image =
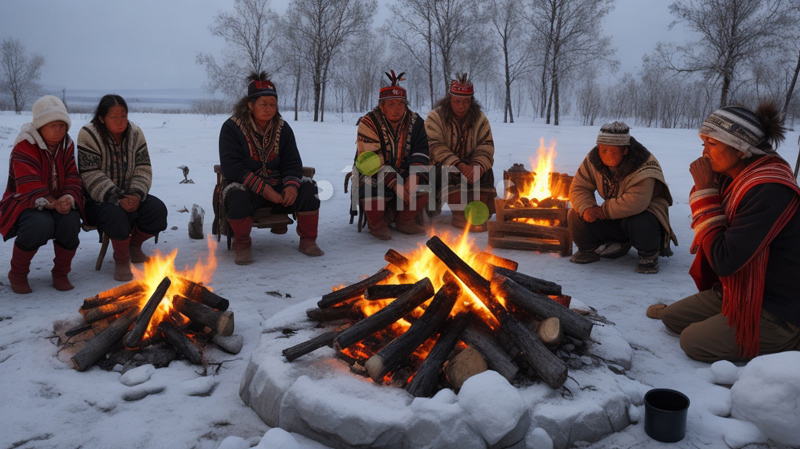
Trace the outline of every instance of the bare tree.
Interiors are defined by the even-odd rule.
[[[725,107],[729,102],[729,95],[734,81],[740,74],[743,64],[759,58],[780,46],[782,37],[794,22],[790,0],[679,0],[670,5],[670,11],[676,18],[672,25],[683,23],[701,36],[699,39],[680,47],[661,46],[661,54],[673,70],[681,72],[700,72],[709,79],[721,80],[720,105]]]
[[[530,40],[530,33],[525,28],[526,22],[522,3],[516,0],[492,0],[488,8],[490,17],[498,38],[498,44],[501,50],[503,58],[503,67],[505,90],[504,113],[504,123],[509,122],[514,123],[514,119],[511,98],[511,85],[520,76],[532,70],[534,52]]]
[[[196,62],[205,67],[209,82],[204,86],[211,93],[218,90],[231,99],[241,96],[245,80],[250,71],[275,73],[281,68],[274,64],[275,59],[270,57],[270,51],[278,36],[278,16],[269,7],[269,0],[235,0],[233,13],[220,11],[215,17],[213,24],[209,28],[213,36],[223,37],[227,46],[219,63],[213,55],[205,53],[197,53]]]
[[[467,36],[478,32],[480,27],[479,16],[480,4],[478,0],[428,0],[431,4],[430,12],[433,28],[433,42],[439,52],[443,78],[445,89],[449,86],[450,81],[454,75],[454,55],[458,49],[459,45],[464,45]]]
[[[571,71],[589,61],[606,61],[611,67],[619,64],[611,58],[615,51],[610,45],[610,37],[603,35],[597,23],[613,9],[613,0],[537,0],[532,3],[531,22],[546,44],[545,58],[542,79],[549,79],[549,87],[547,97],[546,123],[550,123],[552,114],[554,126],[559,124],[560,108],[560,83],[566,80]],[[544,85],[541,93],[545,94]]]
[[[433,0],[400,0],[396,3],[387,4],[392,16],[383,28],[393,41],[401,44],[424,71],[427,74],[431,108],[436,100],[434,85],[434,34],[431,10],[433,6]],[[403,68],[402,71],[408,72],[408,68]]]
[[[331,61],[338,52],[342,50],[348,39],[360,32],[368,29],[377,8],[377,2],[369,0],[293,0],[286,13],[286,20],[295,27],[300,41],[304,44],[306,57],[310,62],[310,67],[314,88],[314,121],[324,121],[324,107],[325,89]]]
[[[18,114],[24,109],[29,98],[38,91],[39,86],[36,82],[41,76],[40,72],[45,60],[41,55],[35,54],[28,55],[22,42],[18,39],[7,38],[2,41],[1,49],[2,53],[2,77],[0,81],[0,89],[10,92],[13,102],[14,111]]]

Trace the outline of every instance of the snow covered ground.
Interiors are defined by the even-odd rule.
[[[319,245],[327,255],[312,259],[296,251],[298,239],[293,230],[283,236],[254,230],[254,264],[245,267],[233,265],[233,253],[223,243],[214,249],[218,266],[209,287],[229,300],[236,317],[236,333],[244,337],[244,349],[239,355],[215,355],[222,364],[205,371],[200,367],[174,361],[167,369],[140,369],[127,377],[95,368],[80,373],[58,359],[53,329],[55,321],[77,321],[81,300],[119,284],[112,279],[113,263],[109,253],[100,272],[93,270],[99,247],[96,233],[83,233],[70,278],[76,289],[60,293],[51,286],[52,246],[42,247],[34,259],[29,280],[34,294],[13,295],[5,276],[9,262],[0,267],[0,430],[0,448],[82,447],[87,448],[236,448],[257,445],[263,448],[321,447],[308,439],[267,427],[239,397],[239,385],[250,354],[257,344],[263,323],[277,312],[375,272],[383,263],[383,256],[389,247],[407,254],[427,239],[396,234],[390,242],[379,241],[348,223],[349,196],[343,192],[343,179],[353,160],[357,116],[327,115],[325,123],[291,122],[305,165],[315,166],[322,199]],[[744,369],[725,364],[711,365],[689,360],[660,322],[645,317],[645,308],[656,302],[668,303],[695,292],[694,285],[687,273],[693,256],[687,252],[692,235],[687,195],[692,184],[687,165],[702,152],[696,130],[633,128],[632,135],[654,153],[660,161],[674,197],[671,219],[680,243],[671,259],[661,259],[661,272],[652,276],[635,273],[636,251],[622,258],[577,266],[556,255],[510,250],[494,250],[497,254],[520,262],[520,271],[562,284],[564,293],[592,307],[615,324],[634,349],[633,366],[625,375],[643,385],[680,390],[691,399],[686,438],[673,447],[800,447],[795,433],[752,425],[760,419],[800,422],[800,352],[758,358]],[[130,118],[142,127],[149,145],[154,171],[153,193],[165,201],[169,210],[169,226],[155,246],[150,240],[144,248],[168,253],[177,247],[176,267],[183,268],[208,259],[208,242],[188,238],[189,214],[178,212],[196,203],[206,210],[205,232],[210,235],[218,133],[225,116],[131,114]],[[528,166],[541,138],[557,141],[556,172],[573,174],[594,143],[599,126],[585,127],[568,124],[556,127],[524,119],[507,125],[491,113],[496,149],[495,176],[516,162]],[[645,434],[642,421],[591,445],[598,448],[662,447]],[[8,154],[21,125],[30,121],[30,113],[19,116],[6,112],[0,113],[0,173],[7,172]],[[778,152],[794,165],[798,132],[792,131]],[[447,211],[434,221],[435,233],[452,232]],[[90,116],[73,114],[72,138]],[[0,244],[0,259],[11,259],[12,241]],[[181,164],[188,166],[193,184],[182,184]],[[476,234],[476,246],[486,247],[487,234]],[[783,444],[768,442],[764,431]],[[746,378],[728,388],[742,373]],[[731,418],[731,411],[749,422]],[[630,412],[644,414],[643,405]]]

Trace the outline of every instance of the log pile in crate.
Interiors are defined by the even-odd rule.
[[[376,383],[401,386],[415,396],[430,396],[445,387],[458,389],[466,378],[487,368],[497,371],[510,382],[541,381],[555,389],[560,388],[568,377],[568,358],[576,355],[589,339],[593,323],[590,318],[569,308],[569,297],[562,294],[561,285],[518,272],[516,262],[488,253],[479,253],[468,263],[435,235],[427,241],[427,249],[434,254],[442,269],[432,269],[428,278],[412,272],[413,262],[393,249],[387,252],[385,259],[389,264],[368,278],[325,295],[317,302],[318,308],[306,310],[308,318],[329,325],[331,330],[284,350],[283,354],[289,362],[322,347],[333,347],[337,357],[350,363],[352,371],[371,378]],[[569,354],[564,351],[565,346],[576,352]]]
[[[204,364],[203,348],[212,342],[227,352],[238,353],[241,349],[241,339],[234,335],[234,313],[228,310],[229,301],[200,284],[183,278],[164,277],[153,293],[146,297],[146,285],[140,281],[133,281],[85,299],[79,311],[86,323],[65,333],[69,338],[76,337],[84,342],[82,347],[71,359],[75,370],[83,371],[94,365],[108,362],[129,360],[138,351],[160,345],[167,345],[185,359],[195,364]],[[165,302],[170,303],[169,314],[157,313],[157,309]]]

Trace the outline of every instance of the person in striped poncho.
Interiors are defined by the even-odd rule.
[[[690,169],[694,182],[690,197],[694,238],[690,249],[695,257],[690,273],[698,288],[698,293],[671,304],[662,311],[661,319],[668,329],[679,334],[681,348],[693,359],[708,362],[723,360],[738,362],[749,360],[755,356],[800,348],[800,254],[800,189],[788,163],[776,153],[777,144],[784,139],[783,119],[776,106],[768,102],[754,111],[741,107],[724,107],[711,114],[701,126],[699,134],[704,144],[703,156],[691,163]]]
[[[129,281],[133,278],[130,263],[142,263],[150,259],[142,250],[143,243],[167,228],[167,208],[161,200],[150,193],[152,178],[152,169],[146,140],[142,131],[138,126],[128,120],[128,105],[121,96],[110,94],[101,98],[91,121],[80,130],[78,137],[78,167],[85,187],[87,223],[95,226],[110,238],[113,249],[113,258],[115,262],[114,279],[120,281]]]
[[[81,181],[75,163],[73,141],[67,133],[71,125],[69,114],[61,100],[49,94],[34,102],[32,122],[24,125],[15,141],[10,157],[8,183],[0,204],[0,232],[6,240],[16,237],[8,276],[12,290],[16,293],[24,294],[32,291],[27,279],[32,259],[40,247],[52,239],[55,253],[54,267],[51,273],[54,287],[61,291],[74,289],[67,276],[71,269],[71,263],[79,243],[80,222],[83,205]]]

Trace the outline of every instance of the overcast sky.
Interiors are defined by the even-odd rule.
[[[206,79],[204,69],[194,62],[197,52],[218,53],[223,47],[223,39],[211,36],[208,27],[219,10],[232,11],[233,0],[139,0],[122,2],[111,0],[0,0],[0,39],[11,37],[20,39],[28,51],[41,54],[46,59],[40,82],[49,89],[146,89],[201,88]],[[621,65],[620,73],[638,71],[643,55],[652,51],[657,41],[676,40],[675,32],[668,33],[667,28],[672,19],[668,12],[668,5],[674,0],[616,0],[614,11],[600,24],[613,39]],[[376,26],[381,25],[388,16],[384,0],[380,0]],[[272,8],[283,13],[289,0],[271,0]]]

